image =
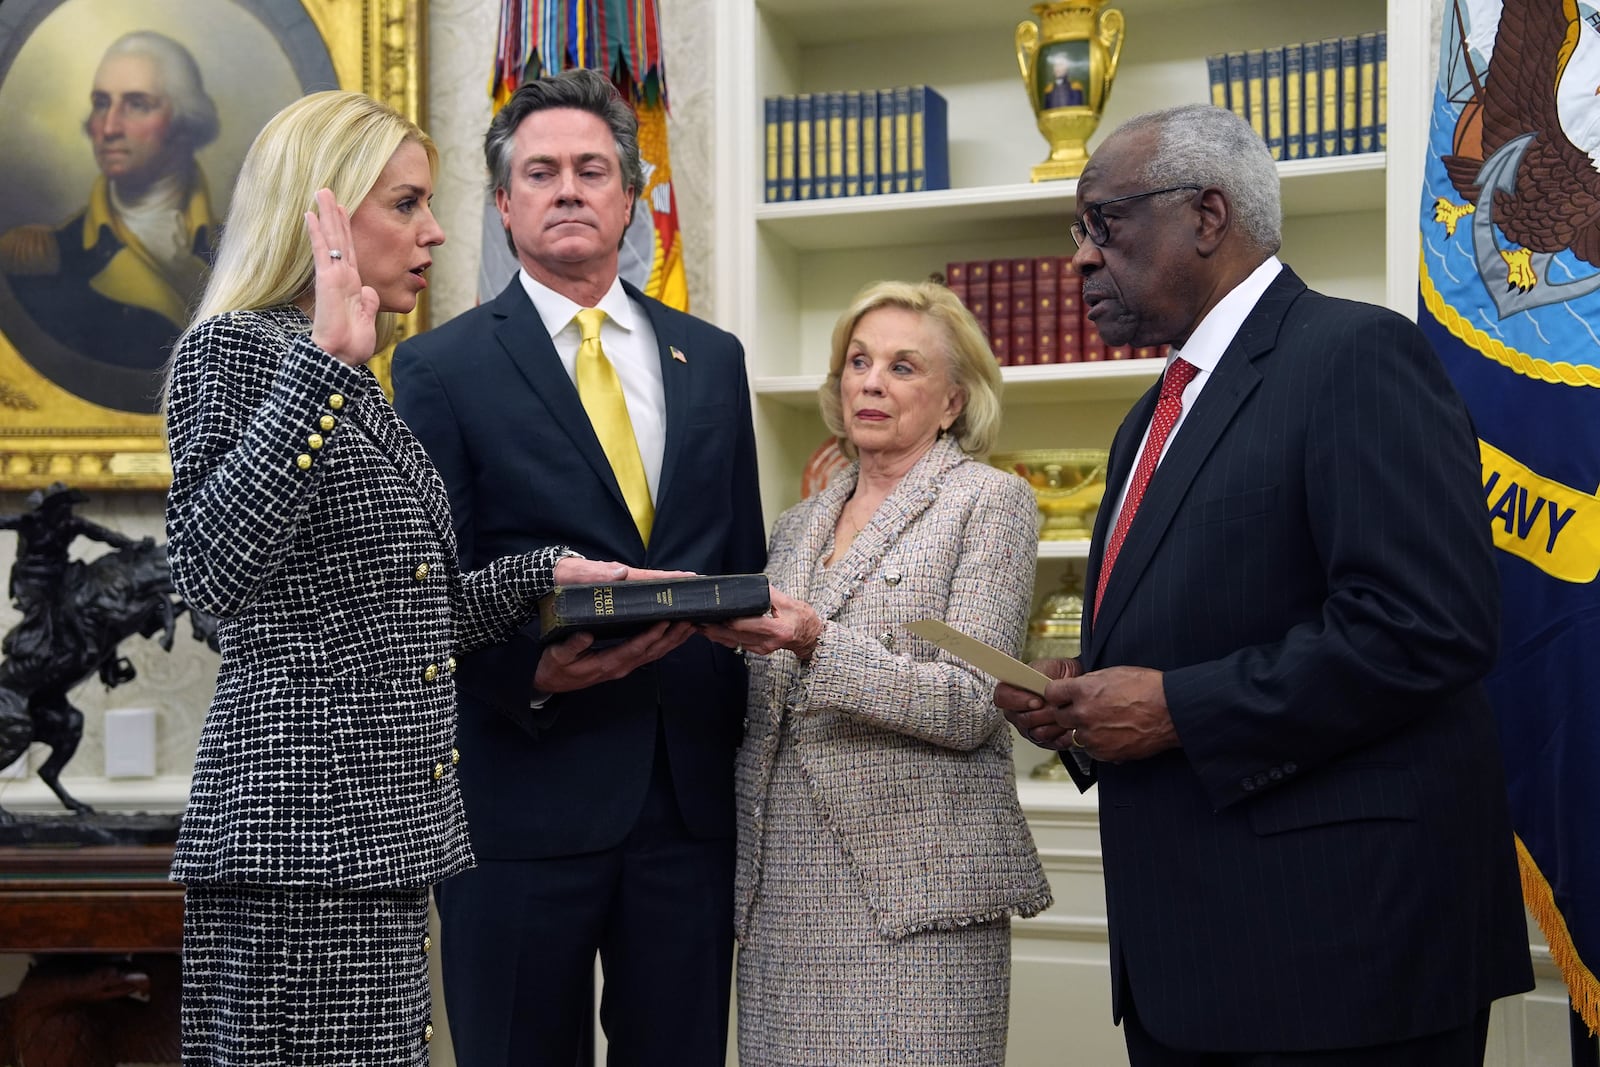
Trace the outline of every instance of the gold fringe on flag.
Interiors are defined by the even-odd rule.
[[[1515,841],[1525,903],[1544,935],[1552,957],[1567,986],[1573,1008],[1588,1026],[1591,1036],[1600,1031],[1600,981],[1578,956],[1562,914],[1555,902],[1553,891],[1521,839],[1517,837]]]

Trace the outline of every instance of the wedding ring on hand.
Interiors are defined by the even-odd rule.
[[[1079,728],[1075,727],[1071,729],[1069,736],[1069,743],[1071,747],[1082,750],[1086,747],[1078,740]]]
[[[329,249],[327,253],[328,257],[333,260],[338,260],[342,259],[342,251],[338,249]]]

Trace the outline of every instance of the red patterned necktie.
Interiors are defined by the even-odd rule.
[[[1181,414],[1183,391],[1199,371],[1196,366],[1179,357],[1166,369],[1150,427],[1149,434],[1134,471],[1124,503],[1104,553],[1098,577],[1094,608],[1097,613],[1113,566],[1156,467],[1167,439]]]

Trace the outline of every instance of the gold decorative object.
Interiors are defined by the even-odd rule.
[[[17,169],[7,187],[11,221],[0,233],[0,247],[12,231],[58,227],[91,203],[91,181],[58,181],[61,174],[80,174],[93,156],[77,106],[57,106],[42,88],[28,86],[24,71],[48,70],[62,100],[86,100],[111,30],[92,48],[83,44],[83,7],[116,13],[116,26],[160,31],[191,52],[218,112],[223,136],[207,148],[203,168],[214,222],[224,217],[237,171],[253,135],[275,111],[309,91],[333,87],[362,90],[419,119],[424,96],[426,0],[301,0],[295,4],[217,3],[183,5],[195,18],[177,12],[177,5],[155,3],[82,5],[70,0],[34,0],[29,15],[0,26],[0,85],[40,101],[37,107],[14,107],[0,118],[0,139],[31,166]],[[166,489],[172,476],[159,405],[165,370],[152,359],[137,361],[79,351],[46,329],[17,290],[26,281],[50,280],[64,271],[46,261],[29,265],[26,278],[9,256],[0,253],[0,490],[40,489],[59,479],[82,489]],[[94,297],[110,311],[85,311],[112,319],[107,331],[119,330],[118,306],[160,310],[143,288],[137,300],[109,294]],[[401,336],[426,327],[426,304],[400,321]],[[386,384],[387,351],[368,365]],[[171,321],[172,335],[179,333],[185,297]]]
[[[1042,517],[1041,540],[1077,540],[1090,538],[1097,509],[1104,494],[1108,451],[1101,449],[1041,449],[992,454],[989,461],[994,466],[1020,475],[1032,485]]]
[[[1116,72],[1124,37],[1125,21],[1121,10],[1105,7],[1106,0],[1061,0],[1031,6],[1040,22],[1023,21],[1015,32],[1016,53],[1022,78],[1040,130],[1052,148],[1048,159],[1032,168],[1032,181],[1078,178],[1088,160],[1086,142],[1097,127]]]
[[[1070,658],[1079,655],[1081,629],[1084,607],[1084,592],[1081,580],[1074,569],[1068,567],[1058,588],[1045,597],[1029,621],[1024,656],[1027,661],[1045,658]]]
[[[1043,658],[1070,658],[1079,655],[1084,601],[1084,592],[1081,580],[1074,569],[1068,567],[1058,588],[1045,597],[1030,619],[1023,658],[1029,662]],[[1069,777],[1062,761],[1054,755],[1038,763],[1031,771],[1029,777],[1036,780],[1067,781]]]

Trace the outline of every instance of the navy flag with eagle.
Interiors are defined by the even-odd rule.
[[[1502,657],[1487,683],[1498,716],[1526,902],[1540,923],[1578,1011],[1592,1029],[1600,1029],[1600,850],[1594,839],[1600,804],[1600,489],[1600,13],[1595,4],[1553,0],[1446,0],[1421,208],[1419,319],[1469,406],[1479,436],[1485,505],[1497,548],[1503,590]]]

